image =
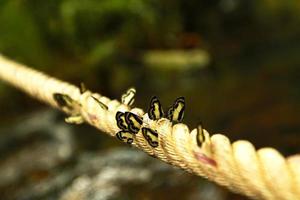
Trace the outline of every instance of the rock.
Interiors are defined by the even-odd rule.
[[[224,196],[223,190],[213,184],[206,181],[149,156],[141,151],[121,143],[115,143],[121,146],[111,147],[106,144],[115,141],[105,135],[100,134],[94,128],[82,125],[77,126],[64,123],[63,117],[52,111],[38,112],[30,115],[16,125],[4,128],[0,137],[0,187],[1,199],[12,200],[36,200],[40,199],[81,200],[104,200],[127,199],[178,199],[213,199],[222,200]]]

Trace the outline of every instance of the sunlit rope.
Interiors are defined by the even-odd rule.
[[[167,119],[163,118],[157,121],[150,120],[144,125],[158,132],[158,146],[154,148],[150,146],[143,135],[140,130],[135,136],[133,145],[149,154],[158,158],[172,165],[177,166],[197,175],[204,177],[225,187],[234,192],[242,194],[254,199],[274,199],[295,200],[300,199],[300,155],[295,155],[285,158],[276,150],[272,148],[264,148],[257,150],[250,142],[243,140],[231,143],[227,137],[221,134],[215,134],[210,137],[208,132],[200,127],[203,132],[203,138],[206,139],[200,147],[196,140],[198,129],[189,130],[188,126],[181,123],[174,125]],[[99,94],[88,91],[82,92],[78,87],[51,77],[1,56],[0,57],[0,79],[14,86],[36,98],[46,103],[63,111],[72,116],[81,118],[89,124],[110,135],[115,136],[119,129],[116,123],[116,115],[117,111],[129,111],[147,119],[147,114],[142,110],[138,108],[131,109],[128,105],[122,104],[117,100],[112,100]],[[64,94],[71,98],[77,104],[71,109],[66,109],[58,104],[54,94]],[[104,103],[102,107],[100,103]],[[108,107],[104,109],[103,106]]]

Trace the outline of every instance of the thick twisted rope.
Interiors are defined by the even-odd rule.
[[[157,131],[158,135],[158,147],[154,148],[150,146],[140,130],[135,136],[133,145],[149,154],[154,156],[166,162],[184,169],[197,175],[204,177],[237,193],[243,194],[254,199],[278,199],[295,200],[300,199],[300,155],[296,155],[285,158],[276,150],[272,148],[264,148],[256,150],[250,142],[243,140],[232,143],[227,137],[221,134],[215,134],[210,137],[207,131],[203,128],[203,136],[205,140],[200,147],[196,139],[198,135],[199,129],[193,129],[191,132],[186,124],[180,124],[173,125],[168,119],[163,118],[157,121],[149,120],[147,122],[143,121],[143,125]],[[147,114],[142,110],[138,108],[132,108],[119,102],[89,91],[82,93],[78,87],[46,75],[0,56],[0,78],[38,99],[66,112],[71,115],[75,114],[82,116],[83,120],[102,131],[114,137],[119,130],[115,118],[117,111],[129,111],[147,119]],[[53,96],[56,93],[67,95],[76,102],[78,106],[70,110],[61,108]],[[98,103],[101,102],[107,106],[107,109]]]

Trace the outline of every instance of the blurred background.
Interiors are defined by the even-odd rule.
[[[184,122],[194,129],[200,121],[210,133],[223,133],[233,141],[240,139],[247,139],[254,143],[257,148],[268,146],[275,147],[286,156],[299,153],[300,147],[300,55],[300,0],[268,0],[175,0],[53,0],[49,1],[27,0],[0,0],[0,53],[8,57],[63,80],[76,84],[84,82],[89,89],[116,100],[130,87],[134,86],[137,90],[135,106],[146,109],[152,96],[157,94],[165,110],[179,96],[185,96],[187,106]],[[207,200],[248,199],[232,193],[214,184],[167,165],[119,142],[86,125],[77,126],[64,123],[64,115],[0,81],[0,189],[1,199],[101,199],[105,200],[118,199],[200,199]]]

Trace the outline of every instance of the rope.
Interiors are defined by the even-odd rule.
[[[73,117],[82,118],[85,122],[114,137],[119,130],[116,121],[116,114],[119,110],[123,112],[128,111],[144,118],[142,127],[147,127],[157,131],[158,135],[158,147],[150,146],[141,130],[135,135],[132,145],[161,160],[195,174],[204,177],[237,193],[243,194],[253,199],[266,199],[295,200],[300,199],[300,155],[295,155],[285,158],[276,150],[272,148],[262,148],[258,150],[248,141],[242,140],[231,143],[227,137],[221,134],[215,134],[210,137],[208,132],[200,127],[190,131],[187,125],[181,123],[174,125],[167,119],[163,118],[156,121],[149,120],[148,114],[138,108],[131,109],[130,106],[89,91],[81,91],[78,87],[51,77],[1,56],[0,57],[0,79],[14,86],[36,98],[50,105],[67,113]],[[64,105],[68,100],[61,101],[60,97],[69,97],[69,102],[72,106]],[[54,94],[64,94],[55,96]]]

